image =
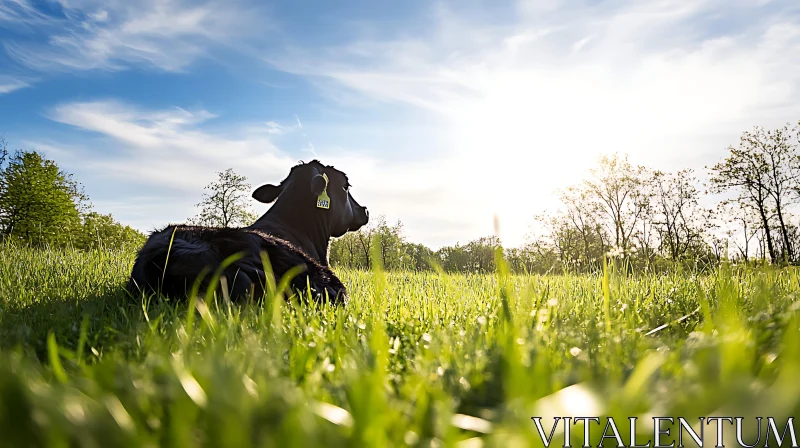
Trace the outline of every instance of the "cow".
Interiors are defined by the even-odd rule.
[[[186,297],[199,277],[200,293],[205,293],[211,273],[216,272],[227,257],[240,256],[223,270],[222,274],[229,289],[229,296],[234,299],[263,296],[267,279],[261,254],[265,252],[276,283],[293,267],[298,266],[303,270],[291,280],[291,287],[297,292],[310,291],[313,298],[319,302],[329,301],[334,304],[345,304],[348,298],[346,288],[329,267],[328,251],[330,239],[358,229],[367,224],[369,217],[368,209],[358,204],[349,191],[350,186],[347,176],[342,172],[317,160],[306,163],[301,162],[292,168],[288,176],[277,185],[268,184],[258,187],[251,196],[259,202],[272,205],[254,224],[238,228],[217,228],[183,225],[169,225],[163,229],[152,232],[138,253],[126,289],[132,294],[151,294],[159,292],[167,296]]]

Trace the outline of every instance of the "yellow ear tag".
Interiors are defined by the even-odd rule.
[[[322,193],[318,196],[317,201],[317,208],[329,209],[330,205],[330,199],[327,194],[327,190],[328,180],[327,176],[324,172],[322,175],[324,179],[326,184],[324,189]]]

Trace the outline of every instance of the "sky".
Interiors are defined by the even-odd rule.
[[[389,222],[402,221],[407,239],[436,248],[495,234],[494,217],[499,221],[499,236],[508,247],[522,244],[532,229],[535,214],[558,207],[554,192],[580,181],[603,154],[625,153],[632,162],[664,170],[692,168],[700,172],[725,156],[726,148],[753,126],[775,127],[800,119],[800,3],[796,0],[578,0],[342,1],[334,2],[231,0],[188,1],[178,0],[0,0],[0,133],[13,149],[37,149],[81,181],[96,210],[145,232],[194,216],[205,185],[228,167],[247,176],[252,186],[279,182],[298,161],[317,158],[349,174],[353,196],[375,216],[384,214]],[[262,214],[268,207],[253,201],[252,208]]]

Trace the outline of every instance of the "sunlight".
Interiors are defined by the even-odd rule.
[[[703,164],[731,143],[745,110],[772,101],[771,95],[759,96],[769,80],[742,55],[725,53],[729,43],[717,42],[701,46],[697,51],[650,55],[637,60],[625,60],[622,54],[612,56],[611,60],[623,58],[624,64],[616,66],[596,57],[602,53],[584,56],[570,65],[544,62],[536,69],[531,61],[522,67],[514,57],[494,67],[469,71],[458,80],[475,92],[445,106],[453,122],[450,133],[453,144],[450,163],[458,168],[458,172],[480,181],[481,186],[471,194],[477,220],[497,212],[506,230],[505,243],[515,245],[522,242],[535,214],[558,206],[553,197],[556,190],[579,182],[602,155],[616,152],[630,155],[632,163],[659,166],[669,169],[679,166]]]
[[[603,128],[598,120],[590,119],[599,109],[603,99],[600,93],[592,95],[588,88],[579,88],[577,93],[562,96],[558,92],[569,92],[568,88],[547,82],[544,74],[526,71],[512,72],[497,73],[492,82],[485,81],[483,98],[454,107],[453,148],[452,163],[458,167],[457,171],[478,182],[480,187],[471,192],[476,218],[497,214],[502,224],[504,243],[514,246],[522,243],[535,214],[557,206],[553,193],[579,180],[604,148],[599,148],[597,138]],[[485,226],[488,230],[490,222],[487,218]]]

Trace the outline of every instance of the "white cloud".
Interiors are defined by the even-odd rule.
[[[11,76],[5,75],[0,75],[0,94],[9,93],[22,88],[28,87],[29,83],[20,79]]]
[[[449,145],[435,159],[375,168],[411,182],[385,185],[373,198],[402,218],[412,237],[428,233],[422,222],[430,216],[442,216],[471,225],[454,229],[448,243],[491,233],[492,214],[500,215],[502,235],[508,244],[520,243],[533,214],[553,205],[552,191],[579,180],[601,153],[628,152],[633,162],[669,169],[692,167],[699,169],[723,156],[726,147],[753,125],[775,126],[798,118],[796,106],[800,101],[800,57],[800,18],[795,2],[707,1],[656,0],[636,3],[613,1],[572,6],[559,2],[520,2],[520,20],[511,24],[480,23],[441,9],[430,35],[381,41],[359,39],[340,47],[294,52],[284,58],[271,57],[269,61],[283,70],[325,80],[380,101],[406,104],[433,111],[448,120]],[[420,184],[437,196],[409,196],[409,183]]]
[[[107,70],[121,70],[134,65],[174,72],[181,71],[197,59],[211,56],[211,50],[218,46],[233,47],[240,39],[246,39],[254,29],[268,29],[269,25],[253,6],[239,1],[208,0],[200,3],[177,0],[149,0],[137,2],[117,1],[104,2],[91,0],[59,1],[64,16],[45,15],[22,0],[13,0],[10,5],[0,5],[0,22],[8,22],[9,26],[25,24],[48,36],[47,43],[18,42],[10,41],[4,43],[5,50],[16,61],[32,69],[43,71],[64,71],[98,69]]]
[[[282,180],[297,161],[278,149],[267,139],[263,129],[259,132],[254,128],[222,134],[201,130],[202,125],[215,116],[204,110],[191,111],[178,108],[159,110],[145,110],[117,101],[110,100],[57,105],[48,113],[50,119],[96,134],[100,139],[85,138],[79,146],[40,140],[26,143],[53,157],[69,172],[73,173],[84,182],[91,197],[96,197],[92,192],[104,193],[103,189],[120,189],[126,191],[125,199],[113,200],[103,193],[99,204],[107,204],[111,209],[97,208],[102,212],[121,212],[120,219],[143,230],[148,230],[168,222],[182,222],[195,213],[194,204],[199,201],[204,186],[216,177],[216,173],[229,167],[246,176],[254,186]],[[141,197],[141,188],[164,193]]]

